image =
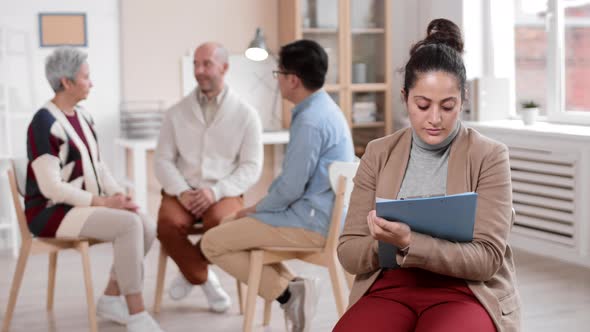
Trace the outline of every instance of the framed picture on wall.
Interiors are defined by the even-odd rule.
[[[40,47],[71,46],[78,46],[85,47],[88,45],[87,36],[87,30],[86,13],[39,13],[39,33]]]

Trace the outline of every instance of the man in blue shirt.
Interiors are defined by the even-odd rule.
[[[290,141],[287,146],[281,174],[274,180],[266,196],[254,206],[241,210],[233,221],[224,223],[206,233],[201,240],[202,251],[208,259],[242,282],[247,282],[249,267],[249,250],[262,247],[274,246],[298,248],[320,247],[324,245],[328,230],[334,199],[329,180],[328,167],[333,161],[353,161],[354,155],[351,134],[342,112],[327,93],[322,89],[328,67],[328,58],[323,48],[312,40],[300,40],[281,47],[279,55],[279,65],[274,74],[278,81],[282,97],[295,104],[291,114]],[[283,264],[263,267],[259,295],[263,298],[280,302],[291,325],[290,331],[308,331],[317,300],[317,280],[294,277]]]

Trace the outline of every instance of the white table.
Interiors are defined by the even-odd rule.
[[[157,139],[133,139],[119,138],[115,140],[115,144],[123,148],[125,153],[125,165],[124,167],[126,174],[128,170],[128,162],[127,151],[130,151],[132,155],[133,165],[131,179],[127,179],[125,185],[127,187],[132,187],[136,204],[137,203],[141,210],[147,213],[147,171],[146,158],[149,151],[155,150],[157,142]]]
[[[130,151],[132,155],[133,164],[132,173],[132,177],[126,185],[133,187],[135,201],[139,206],[142,211],[148,212],[147,196],[148,192],[147,183],[147,172],[146,157],[148,152],[155,150],[157,142],[156,138],[150,139],[133,139],[119,138],[114,141],[116,145],[124,149],[125,152]],[[262,136],[263,145],[273,145],[274,151],[274,174],[277,175],[280,170],[280,162],[283,157],[283,145],[289,143],[289,132],[286,130],[278,131],[264,132]],[[127,170],[127,153],[125,153],[125,170]]]

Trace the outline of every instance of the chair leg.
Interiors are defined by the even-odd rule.
[[[246,302],[243,332],[251,332],[253,327],[253,321],[255,312],[256,300],[260,284],[263,265],[264,254],[262,250],[253,250],[250,254],[250,267],[248,279],[248,286]]]
[[[47,301],[46,306],[48,311],[52,311],[54,302],[55,285],[56,277],[56,270],[57,264],[58,252],[53,252],[49,254],[48,278]]]
[[[168,256],[164,248],[161,245],[158,263],[158,267],[156,285],[155,296],[153,308],[154,313],[158,313],[160,312],[163,295],[164,287],[165,277],[167,262],[167,258]]]
[[[11,321],[19,291],[22,281],[28,258],[30,254],[32,244],[32,240],[29,239],[22,242],[18,259],[14,274],[8,303],[5,316],[4,316],[2,328],[2,332],[8,332],[10,327]]]
[[[96,311],[94,299],[93,286],[90,263],[89,256],[89,243],[86,241],[81,241],[77,246],[77,248],[80,253],[82,257],[82,262],[83,268],[87,302],[89,323],[91,332],[98,332],[97,324]]]
[[[263,321],[263,326],[268,326],[270,322],[271,317],[272,305],[273,300],[265,300],[264,312]]]
[[[243,285],[237,278],[236,281],[236,287],[238,298],[239,314],[242,315],[244,314],[244,301],[245,299],[243,295]]]
[[[354,275],[349,273],[346,271],[344,271],[344,275],[346,276],[347,283],[349,290],[351,290],[353,285],[355,276]]]
[[[344,281],[345,279],[344,272],[336,256],[331,254],[328,260],[328,268],[330,276],[337,309],[337,311],[340,318],[343,315],[346,309],[346,303],[344,291]]]

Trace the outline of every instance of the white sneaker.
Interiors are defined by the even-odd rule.
[[[127,326],[127,332],[164,332],[159,325],[145,310],[141,312],[136,314],[130,315],[130,317]]]
[[[180,272],[179,274],[173,281],[168,289],[168,293],[170,298],[177,301],[183,299],[189,295],[194,285],[189,282]]]
[[[208,269],[208,280],[204,283],[200,285],[208,301],[210,310],[214,312],[221,313],[225,312],[230,308],[231,304],[231,300],[228,294],[224,290],[221,285],[217,276],[212,269]]]
[[[127,324],[130,315],[129,314],[126,302],[125,301],[122,296],[114,296],[102,295],[97,302],[96,311],[98,316],[103,318],[117,323],[123,325]]]
[[[315,313],[318,300],[319,280],[316,278],[312,279],[302,278],[297,278],[289,283],[289,289],[291,293],[291,297],[287,303],[281,304],[281,308],[284,309],[286,329],[290,332],[307,332],[310,330],[311,322]]]

